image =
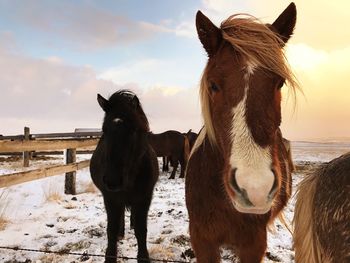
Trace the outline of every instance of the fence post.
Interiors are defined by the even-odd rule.
[[[74,171],[75,172],[70,172],[66,173],[65,178],[65,194],[70,194],[75,195],[76,193],[76,172]],[[66,162],[67,164],[76,162],[76,149],[67,149],[66,152]]]
[[[24,167],[29,167],[30,153],[31,152],[23,152],[23,163]],[[29,140],[30,134],[30,128],[28,127],[24,127],[24,140],[27,141]]]

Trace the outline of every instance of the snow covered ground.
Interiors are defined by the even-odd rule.
[[[84,168],[77,173],[78,194],[74,196],[63,194],[64,176],[57,176],[15,186],[0,190],[0,212],[6,216],[8,223],[4,230],[0,230],[0,246],[5,246],[66,252],[76,252],[103,255],[106,245],[106,219],[101,193],[92,191],[89,170]],[[188,219],[184,196],[184,180],[178,178],[174,180],[168,180],[169,174],[161,173],[160,178],[156,186],[148,220],[148,246],[151,258],[185,261],[193,261],[190,246],[188,230]],[[325,143],[292,142],[294,160],[297,165],[313,165],[317,163],[328,161],[350,150],[350,143]],[[265,262],[294,262],[294,255],[291,235],[281,222],[275,221],[275,230],[268,235],[268,248]],[[33,252],[13,251],[0,249],[0,262],[104,262],[102,257],[45,254]],[[136,257],[137,246],[133,231],[129,227],[129,213],[126,212],[126,229],[125,238],[119,242],[119,256]],[[0,161],[0,174],[23,170],[21,161],[11,162]],[[288,223],[292,220],[294,208],[293,197],[285,210],[285,215]],[[31,168],[51,163],[63,162],[63,157],[58,159],[32,162]],[[223,249],[222,254],[223,262],[232,262],[233,256],[227,251]],[[294,189],[303,176],[303,170],[294,174],[293,183]],[[55,200],[50,201],[46,198],[56,192]],[[134,260],[123,260],[117,262],[137,262]],[[89,156],[80,156],[81,159]]]

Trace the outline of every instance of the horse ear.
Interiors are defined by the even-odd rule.
[[[219,47],[222,40],[222,35],[221,30],[217,27],[200,11],[198,11],[196,17],[196,25],[198,36],[201,42],[209,57],[213,56],[217,51]]]
[[[135,94],[132,99],[132,104],[135,109],[137,108],[139,104],[139,100]]]
[[[296,21],[297,12],[296,10],[296,6],[293,2],[289,4],[289,5],[279,16],[272,25],[279,35],[284,42],[285,43],[287,42],[292,35],[295,27]]]
[[[99,94],[97,94],[97,100],[101,108],[106,112],[108,109],[109,102],[104,97]]]

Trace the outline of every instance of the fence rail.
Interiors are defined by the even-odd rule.
[[[93,131],[89,132],[82,132],[62,133],[47,133],[35,134],[31,134],[29,135],[29,139],[40,139],[59,138],[72,138],[95,137],[99,137],[103,134],[102,133],[101,131]],[[8,136],[0,135],[0,140],[23,140],[25,137],[25,135],[12,135]]]
[[[36,151],[55,150],[59,150],[73,148],[82,148],[86,147],[95,146],[99,139],[96,138],[92,139],[67,139],[45,140],[24,140],[4,141],[0,141],[0,152],[15,152]]]
[[[7,187],[18,184],[48,177],[56,175],[65,173],[74,172],[78,170],[89,166],[90,160],[86,160],[78,162],[62,165],[58,165],[50,166],[32,170],[3,175],[0,176],[0,188]]]
[[[66,150],[66,164],[55,165],[42,168],[3,175],[0,176],[0,188],[6,187],[47,177],[65,173],[66,174],[65,187],[65,194],[75,194],[75,181],[76,171],[89,166],[90,160],[76,162],[76,154],[80,152],[90,152],[97,144],[101,135],[101,131],[90,131],[86,132],[82,131],[71,133],[32,134],[29,133],[29,127],[24,127],[24,135],[4,136],[0,135],[0,153],[6,153],[15,154],[20,152],[23,153],[23,161],[24,167],[28,167],[29,165],[30,156],[35,152],[41,152],[46,151],[62,153],[58,150]],[[77,151],[78,148],[84,151]]]

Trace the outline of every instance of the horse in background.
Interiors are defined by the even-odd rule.
[[[186,204],[189,216],[189,227],[191,242],[198,263],[208,262],[213,263],[220,261],[220,247],[225,245],[233,249],[242,263],[254,263],[262,261],[267,247],[267,227],[280,215],[291,195],[292,179],[288,164],[288,158],[279,129],[281,121],[281,89],[286,81],[294,92],[298,86],[285,58],[283,48],[293,32],[296,21],[296,6],[292,2],[272,24],[263,24],[251,16],[231,16],[221,24],[219,29],[205,16],[199,10],[196,17],[196,25],[199,38],[208,55],[208,61],[201,80],[200,89],[200,98],[204,127],[201,131],[192,150],[186,172]]]
[[[347,153],[329,162],[306,176],[299,185],[296,195],[296,202],[293,221],[294,227],[293,240],[294,238],[295,260],[296,263],[317,263],[324,262],[329,263],[350,262],[350,153]]]
[[[282,141],[284,146],[287,153],[288,158],[287,159],[288,166],[291,173],[295,171],[295,166],[293,161],[292,154],[291,142],[287,139],[283,137],[282,136],[282,134],[280,130],[278,130],[279,136],[281,136],[282,137]]]
[[[183,135],[187,137],[189,144],[189,151],[190,153],[192,149],[196,139],[197,139],[198,135],[198,134],[194,132],[193,133],[191,129],[186,133],[182,133]],[[174,161],[171,156],[163,156],[163,172],[168,171],[169,171],[169,163],[171,163],[171,166],[174,167]]]
[[[194,132],[193,133],[191,128],[187,133],[183,133],[183,135],[185,135],[188,139],[190,148],[190,152],[191,151],[193,147],[198,136],[198,134]]]
[[[291,142],[287,139],[286,138],[282,138],[283,143],[287,153],[288,159],[289,160],[287,160],[290,171],[290,172],[294,172],[295,171],[295,167],[292,156]]]
[[[131,209],[131,216],[133,223],[138,246],[138,262],[148,262],[149,256],[146,243],[147,233],[147,219],[149,207],[152,199],[153,190],[159,174],[157,158],[153,150],[148,141],[149,124],[138,98],[134,93],[126,90],[121,90],[116,92],[107,100],[98,94],[97,101],[105,113],[102,129],[103,133],[95,151],[92,156],[90,166],[90,171],[93,182],[101,192],[103,196],[107,217],[107,233],[108,243],[106,251],[105,262],[116,262],[117,250],[117,239],[124,237],[124,213],[126,208]]]
[[[155,152],[158,157],[162,157],[166,156],[167,157],[171,156],[172,163],[173,165],[173,169],[169,179],[174,179],[177,168],[180,162],[181,168],[180,178],[184,178],[185,174],[185,171],[189,155],[189,143],[187,137],[181,134],[179,131],[170,130],[165,132],[157,134],[149,133],[148,136],[149,141]],[[163,160],[163,168],[165,164],[167,162]]]

